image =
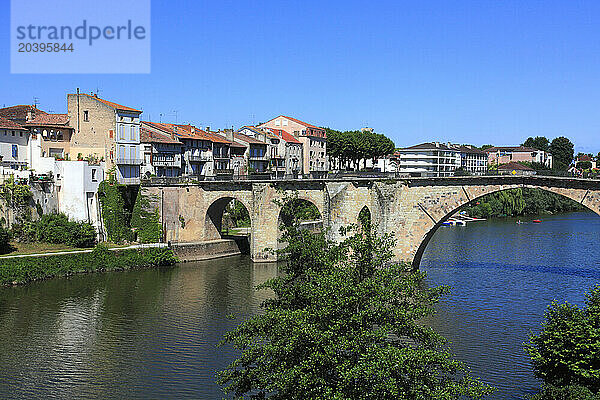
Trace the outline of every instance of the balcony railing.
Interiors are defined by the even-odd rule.
[[[143,161],[142,159],[131,158],[117,157],[116,162],[116,164],[135,165],[141,165]]]
[[[139,184],[140,182],[140,177],[128,178],[122,178],[122,177],[117,179],[119,183],[124,184]]]
[[[209,161],[213,158],[210,155],[206,154],[203,154],[199,155],[190,155],[187,159],[191,162],[200,162]]]
[[[181,162],[180,159],[153,159],[152,161],[152,165],[157,166],[181,166]]]

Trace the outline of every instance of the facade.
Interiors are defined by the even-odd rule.
[[[70,123],[73,129],[70,146],[71,154],[81,157],[104,161],[107,171],[115,167],[117,182],[125,184],[140,184],[140,166],[142,162],[140,151],[140,115],[142,111],[105,100],[94,95],[82,94],[67,94],[68,115]]]
[[[310,174],[314,176],[322,176],[326,175],[328,168],[326,149],[326,133],[324,129],[291,117],[281,115],[258,126],[261,128],[270,128],[283,130],[294,136],[297,140],[301,142],[303,147],[303,161],[302,166],[304,174]]]
[[[231,138],[232,141],[245,147],[244,155],[246,167],[246,174],[253,173],[264,173],[269,172],[270,157],[267,148],[269,145],[265,142],[250,136],[248,136],[238,132],[230,132],[230,136],[225,136]]]
[[[79,221],[89,222],[101,231],[99,204],[98,201],[98,185],[105,179],[104,170],[105,166],[101,163],[93,165],[86,161],[56,161],[54,173],[58,202],[59,211],[64,213],[70,218]]]
[[[70,150],[70,143],[73,129],[70,125],[68,115],[66,114],[47,114],[39,114],[31,120],[25,122],[24,126],[30,129],[32,141],[39,141],[36,147],[40,152],[40,157],[52,157],[58,159],[64,159],[69,158]]]
[[[167,130],[164,130],[142,121],[141,126],[141,142],[143,162],[141,168],[142,176],[173,177],[181,176],[182,160],[182,143],[174,137],[172,133]]]
[[[460,150],[438,142],[424,143],[398,150],[395,154],[397,157],[397,172],[406,173],[414,176],[437,177],[453,176],[455,170],[461,166],[462,162]]]
[[[279,129],[267,128],[271,135],[272,135],[278,139],[278,145],[277,154],[278,162],[283,163],[278,165],[279,171],[283,172],[283,176],[288,177],[296,177],[303,173],[303,146],[301,142],[292,135],[284,130]]]
[[[542,164],[549,168],[552,168],[552,156],[550,153],[540,150],[532,148],[520,146],[504,146],[502,147],[494,147],[484,150],[488,155],[488,164],[493,165],[500,165],[512,162],[534,162]]]
[[[455,147],[460,151],[461,163],[461,168],[465,171],[473,175],[484,175],[487,173],[488,157],[487,153],[474,147],[470,145],[450,145],[451,147]]]
[[[23,170],[28,168],[28,155],[29,131],[17,123],[5,118],[0,117],[0,154],[1,164],[5,169],[18,170]]]

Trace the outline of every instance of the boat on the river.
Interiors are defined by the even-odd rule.
[[[542,221],[538,219],[534,220],[531,222],[537,223],[541,223]]]

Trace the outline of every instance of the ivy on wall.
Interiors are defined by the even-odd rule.
[[[133,210],[131,221],[131,227],[137,232],[137,240],[141,243],[155,243],[160,241],[162,236],[162,228],[160,222],[159,209],[152,204],[156,200],[156,196],[146,195],[143,188],[139,190]]]
[[[124,193],[127,189],[125,185],[119,185],[113,175],[109,170],[108,179],[100,183],[98,190],[100,205],[101,205],[102,217],[109,241],[116,243],[133,240],[133,233],[130,228],[130,213],[126,211],[125,204]]]

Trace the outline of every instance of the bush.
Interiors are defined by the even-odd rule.
[[[135,249],[111,251],[103,244],[97,246],[92,252],[35,257],[6,258],[0,264],[0,285],[18,284],[51,277],[70,275],[74,273],[117,270],[146,267],[167,266],[175,264],[177,259],[169,248],[152,248],[139,250]]]
[[[600,392],[600,284],[586,294],[585,306],[582,308],[568,303],[560,304],[553,302],[546,311],[542,330],[539,335],[531,334],[529,340],[525,347],[531,358],[535,374],[539,378],[543,379],[545,384],[561,388],[565,391],[567,386],[578,385],[583,386],[595,393]]]
[[[588,389],[580,385],[571,385],[562,387],[558,387],[550,385],[545,385],[540,393],[530,397],[530,400],[600,400],[600,395],[595,395]]]
[[[77,247],[92,247],[96,242],[96,230],[92,225],[86,222],[71,221],[65,214],[57,213],[44,215],[35,223],[37,236],[36,237],[37,241],[56,244],[65,244]]]

